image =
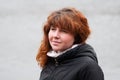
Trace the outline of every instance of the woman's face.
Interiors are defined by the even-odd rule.
[[[54,51],[59,52],[60,50],[60,52],[65,50],[69,48],[73,45],[74,41],[74,36],[66,31],[67,30],[62,29],[64,30],[57,28],[59,27],[51,27],[49,33],[48,34],[49,42],[51,46]]]

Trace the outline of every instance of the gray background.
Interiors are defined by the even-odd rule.
[[[43,25],[45,21],[47,16],[53,11],[64,7],[74,7],[78,9],[84,13],[84,14],[88,19],[89,24],[91,29],[92,29],[92,33],[88,40],[88,43],[92,45],[95,49],[99,60],[99,64],[102,68],[104,72],[105,76],[105,80],[119,80],[120,76],[120,36],[119,38],[120,33],[119,29],[120,19],[120,0],[0,0],[0,80],[38,80],[39,78],[40,71],[41,69],[39,68],[35,59],[42,35],[42,25]]]

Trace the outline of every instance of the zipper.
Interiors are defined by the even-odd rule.
[[[56,72],[58,68],[59,63],[58,62],[57,58],[54,58],[55,63],[54,64],[54,70],[52,70],[52,71],[48,78],[46,79],[49,80],[54,80]]]

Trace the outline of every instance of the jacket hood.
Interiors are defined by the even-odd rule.
[[[93,47],[88,44],[82,44],[66,52],[62,55],[61,55],[56,58],[59,62],[60,61],[76,58],[81,57],[86,57],[84,56],[89,57],[91,58],[98,63],[97,57],[95,52],[93,48]]]

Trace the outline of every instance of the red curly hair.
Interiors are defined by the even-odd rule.
[[[86,40],[90,34],[90,31],[89,26],[87,20],[87,18],[79,11],[74,8],[65,8],[55,11],[49,15],[43,29],[44,33],[43,39],[41,43],[40,47],[38,51],[38,53],[36,57],[37,62],[42,66],[40,67],[44,67],[46,64],[48,58],[47,56],[47,52],[51,50],[52,49],[49,42],[48,38],[48,34],[51,26],[58,27],[61,29],[65,29],[66,30],[70,33],[74,35],[75,40],[74,44],[78,44],[85,43]]]

